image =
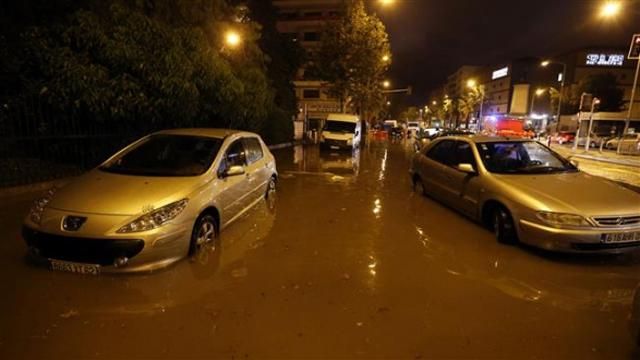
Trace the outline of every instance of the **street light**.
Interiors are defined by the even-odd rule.
[[[390,57],[389,55],[385,55],[382,57],[382,61],[386,63],[390,61]]]
[[[537,88],[539,89],[536,89],[534,96],[532,96],[532,98],[530,110],[529,114],[530,118],[532,116],[536,97],[540,97],[542,95],[546,92],[546,89],[541,88]]]
[[[615,17],[621,12],[622,8],[622,3],[619,1],[607,1],[601,6],[600,11],[600,17],[605,18],[611,18]]]
[[[389,80],[385,80],[383,83],[383,87],[388,89],[389,87],[390,89],[391,84]]]
[[[486,92],[482,91],[482,97],[480,101],[480,106],[479,117],[477,125],[479,130],[482,130],[483,120],[483,106],[485,98],[485,93]],[[477,89],[481,90],[482,86],[482,85],[477,84],[479,83],[474,79],[471,79],[467,80],[467,87],[473,89]]]
[[[438,102],[435,100],[433,100],[432,103],[433,106],[437,106]]]
[[[394,4],[395,2],[395,0],[379,0],[379,3],[384,6],[390,6]]]
[[[566,77],[567,67],[566,63],[558,61],[545,60],[541,62],[541,67],[546,67],[551,64],[555,64],[562,65],[563,67],[561,81],[561,86],[558,99],[558,106],[556,118],[556,133],[558,128],[560,120],[562,103],[565,84]]]
[[[225,44],[230,47],[233,48],[238,47],[242,41],[242,39],[239,33],[233,30],[230,30],[226,32],[225,37]]]

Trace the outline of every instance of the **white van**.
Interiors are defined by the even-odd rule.
[[[357,115],[343,114],[330,114],[326,121],[320,137],[320,144],[322,148],[329,149],[351,149],[359,147],[362,138],[361,123]]]

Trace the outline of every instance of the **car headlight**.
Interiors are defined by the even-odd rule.
[[[160,208],[143,215],[126,225],[120,228],[117,232],[120,233],[131,233],[151,230],[162,226],[175,218],[185,209],[189,199],[183,199]]]
[[[546,223],[555,227],[588,227],[593,226],[585,218],[579,215],[571,214],[548,212],[538,212],[537,215],[539,219]]]
[[[53,196],[58,189],[54,187],[47,191],[45,195],[35,201],[30,210],[29,215],[30,220],[36,224],[40,225],[42,219],[42,215],[46,207],[50,202],[52,200]]]

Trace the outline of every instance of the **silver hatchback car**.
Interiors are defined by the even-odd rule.
[[[24,223],[23,236],[33,256],[47,262],[52,269],[82,273],[150,271],[167,266],[195,252],[201,247],[214,241],[220,231],[264,198],[273,194],[278,176],[274,157],[258,135],[247,132],[211,129],[184,129],[158,132],[145,137],[126,147],[95,169],[57,189],[53,189],[36,201]]]
[[[538,142],[496,137],[468,136],[441,138],[429,144],[414,156],[410,172],[414,187],[419,193],[428,194],[493,229],[497,240],[504,243],[514,243],[520,241],[540,248],[570,252],[603,252],[616,253],[640,248],[640,194],[607,180],[583,173],[569,161]]]

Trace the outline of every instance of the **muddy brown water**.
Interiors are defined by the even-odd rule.
[[[627,319],[633,295],[640,282],[640,256],[584,257],[555,255],[496,243],[489,231],[432,200],[412,193],[407,171],[412,145],[405,143],[370,142],[357,155],[321,153],[315,147],[282,149],[276,152],[281,177],[275,204],[263,203],[225,230],[216,249],[157,273],[129,276],[84,276],[50,271],[24,261],[26,249],[19,235],[21,221],[36,193],[2,200],[0,207],[0,291],[0,359],[138,358],[201,358],[224,357],[275,358],[367,358],[378,357],[407,358],[630,359],[638,355],[630,336]]]

